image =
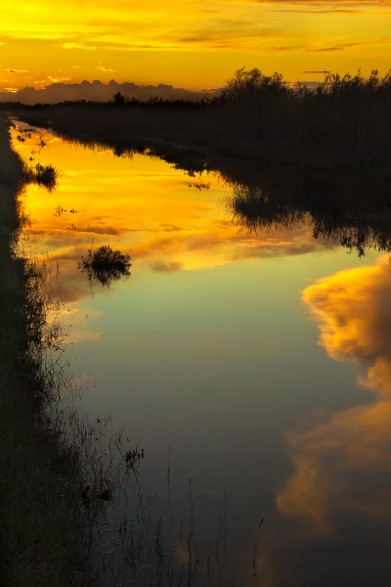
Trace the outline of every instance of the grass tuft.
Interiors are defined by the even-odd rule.
[[[121,253],[119,250],[113,250],[110,245],[106,245],[93,250],[89,250],[87,256],[82,258],[78,265],[80,271],[87,273],[89,280],[95,279],[100,282],[102,286],[106,286],[110,287],[111,283],[123,277],[127,278],[131,275],[130,268],[132,266],[129,255]]]

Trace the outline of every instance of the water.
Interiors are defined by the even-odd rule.
[[[188,585],[287,586],[386,585],[390,569],[389,544],[391,438],[389,419],[391,408],[390,304],[391,270],[388,257],[371,250],[362,258],[324,237],[314,239],[308,218],[288,229],[282,226],[251,231],[241,226],[231,209],[232,187],[217,174],[205,172],[191,176],[156,158],[139,154],[117,157],[108,149],[86,149],[39,129],[23,142],[14,139],[15,148],[28,163],[54,164],[60,172],[59,186],[52,193],[31,184],[22,195],[23,208],[32,220],[24,235],[33,254],[47,255],[59,271],[55,292],[61,303],[61,320],[67,332],[66,357],[82,390],[77,409],[95,419],[110,415],[115,430],[124,427],[130,444],[144,449],[140,482],[148,495],[155,495],[157,515],[169,516],[168,526],[190,526],[208,564],[219,570],[186,576]],[[132,256],[132,276],[105,288],[78,270],[79,258],[105,244]],[[188,550],[179,540],[172,559],[189,571]],[[145,585],[139,574],[136,585]]]

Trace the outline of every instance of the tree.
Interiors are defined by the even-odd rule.
[[[251,70],[247,70],[243,67],[237,71],[234,78],[228,81],[221,95],[223,99],[236,101],[260,96],[271,96],[287,94],[289,90],[281,74],[275,72],[272,76],[265,76],[259,69],[255,68]]]
[[[125,102],[125,97],[119,92],[118,92],[113,96],[113,100],[114,104],[118,105],[126,103]]]

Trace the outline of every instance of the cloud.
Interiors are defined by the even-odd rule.
[[[98,65],[96,69],[99,71],[108,72],[115,72],[116,70],[110,67],[101,65]]]
[[[182,230],[182,228],[176,225],[166,224],[162,224],[160,225],[165,232],[177,232]]]
[[[361,2],[357,0],[292,0],[288,3],[292,5],[312,6],[316,8],[319,7],[325,11],[331,10],[338,12],[343,12],[360,11],[361,8],[367,6],[376,6],[383,7],[391,5],[391,0],[364,0]],[[266,5],[275,4],[287,4],[287,0],[263,0],[251,0],[256,4],[268,4]],[[337,8],[333,7],[337,6]]]
[[[388,490],[391,478],[391,266],[387,258],[376,265],[343,271],[322,280],[304,290],[303,298],[320,327],[319,343],[334,360],[355,363],[358,383],[376,393],[378,400],[373,404],[360,405],[336,414],[307,430],[293,432],[287,436],[294,467],[294,474],[277,496],[277,508],[284,515],[301,521],[308,532],[323,535],[336,533],[350,517],[360,515],[367,530],[381,521],[388,526],[391,521]]]
[[[60,47],[66,50],[79,50],[92,51],[96,50],[96,46],[92,45],[89,45],[85,43],[77,42],[64,42],[60,44]]]
[[[284,13],[320,15],[325,14],[344,14],[348,15],[359,14],[368,14],[364,11],[359,8],[336,8],[330,3],[324,8],[318,8],[319,3],[315,3],[308,0],[308,2],[290,2],[290,4],[294,6],[298,4],[309,5],[309,8],[284,8],[276,10],[267,10],[267,12],[274,13]],[[379,4],[382,6],[384,4]]]
[[[362,45],[365,45],[365,43],[356,42],[354,43],[350,43],[342,44],[337,46],[333,46],[316,48],[309,48],[308,47],[307,52],[328,52],[341,51]]]
[[[184,269],[216,266],[244,259],[266,258],[290,255],[299,255],[312,252],[317,249],[321,250],[330,246],[320,241],[314,241],[311,230],[281,230],[271,235],[266,232],[252,236],[231,226],[231,230],[222,222],[221,226],[217,226],[209,231],[203,232],[169,231],[166,236],[148,240],[136,245],[132,248],[132,258],[148,260],[150,267],[156,260],[159,264],[163,255],[165,262],[181,263]]]
[[[66,76],[61,76],[57,77],[49,75],[48,74],[47,78],[51,84],[56,84],[60,83],[69,82],[71,81],[71,78]]]
[[[63,83],[70,82],[70,78],[48,76],[47,80],[40,80],[37,84],[46,86],[41,89],[37,89],[33,87],[26,87],[17,91],[12,99],[26,104],[47,103],[54,103],[66,101],[90,100],[97,101],[111,101],[115,93],[119,92],[125,97],[146,100],[152,97],[159,97],[163,99],[187,99],[198,100],[211,96],[211,92],[195,92],[165,84],[153,85],[137,85],[131,82],[117,83],[114,79],[107,83],[96,80],[92,82],[86,81],[79,83]],[[0,101],[8,101],[10,96],[6,93],[0,91]],[[107,68],[106,72],[111,70]]]
[[[158,272],[172,273],[180,270],[184,267],[182,263],[173,261],[169,262],[158,260],[157,260],[150,263],[150,267],[151,267],[153,271]]]
[[[284,488],[277,495],[277,506],[279,511],[286,516],[300,521],[309,534],[329,535],[337,532],[344,518],[359,514],[367,519],[367,524],[380,519],[387,512],[387,524],[391,523],[391,513],[388,506],[389,498],[385,491],[385,471],[391,471],[391,430],[389,424],[391,420],[391,401],[377,403],[371,406],[360,406],[335,415],[326,422],[318,425],[307,431],[292,433],[288,436],[288,443],[293,461],[294,473]]]
[[[321,333],[319,342],[334,360],[354,362],[360,367],[359,383],[375,391],[386,398],[391,400],[391,346],[390,342],[391,318],[390,294],[391,290],[391,267],[387,258],[373,267],[364,267],[338,273],[321,281],[303,291],[303,299],[309,306],[313,315],[319,323]]]
[[[12,73],[27,73],[30,71],[26,69],[22,69],[10,68],[11,69],[6,69],[7,72]]]
[[[264,50],[272,52],[283,52],[288,51],[301,50],[306,48],[305,45],[285,45],[283,46],[277,46],[265,47],[265,49]]]

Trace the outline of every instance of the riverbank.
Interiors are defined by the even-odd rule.
[[[25,259],[16,258],[12,251],[20,221],[17,200],[17,194],[23,179],[23,165],[10,147],[7,121],[3,118],[0,122],[0,277],[2,285],[0,296],[0,483],[1,490],[0,511],[0,584],[5,587],[85,586],[95,584],[88,578],[88,554],[89,542],[80,490],[81,479],[76,452],[65,443],[46,417],[44,408],[47,403],[49,391],[45,386],[45,376],[37,359],[45,315],[45,307],[39,297],[40,272]],[[30,351],[33,343],[36,350]]]
[[[211,101],[197,102],[151,100],[147,102],[125,100],[119,93],[109,103],[87,102],[61,103],[49,105],[24,106],[20,104],[6,105],[34,125],[49,127],[70,139],[114,146],[118,155],[134,146],[138,150],[143,144],[179,158],[202,160],[210,168],[226,159],[248,162],[256,166],[294,166],[302,169],[327,173],[356,173],[389,179],[391,171],[390,148],[391,72],[381,78],[375,69],[367,79],[358,72],[356,76],[331,74],[313,91],[303,86],[289,87],[280,74],[266,76],[256,69],[249,71],[240,69],[232,80],[228,81],[220,96]]]

